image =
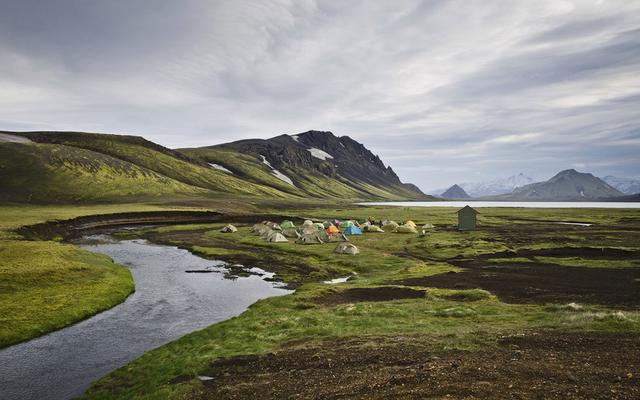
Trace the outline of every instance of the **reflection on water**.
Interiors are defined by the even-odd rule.
[[[290,293],[281,284],[265,281],[274,275],[264,271],[254,271],[261,274],[238,277],[232,280],[223,278],[227,270],[222,262],[206,260],[176,247],[150,244],[144,240],[118,241],[109,236],[95,235],[86,238],[80,246],[91,251],[106,254],[130,270],[135,280],[136,290],[124,303],[77,324],[30,341],[0,350],[0,399],[67,399],[81,394],[91,383],[112,370],[136,358],[145,352],[191,332],[240,314],[258,299]],[[211,273],[184,273],[190,269],[211,269]]]

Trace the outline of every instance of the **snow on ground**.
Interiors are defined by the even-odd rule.
[[[261,159],[262,157],[262,162],[269,167],[269,168],[274,169],[274,168],[267,160],[265,156],[260,154]]]
[[[22,143],[31,143],[33,142],[29,139],[24,137],[13,135],[8,134],[0,133],[0,144],[1,142]]]
[[[232,174],[233,174],[233,172],[221,165],[213,163],[208,163],[208,165],[215,169],[226,172]]]
[[[272,170],[271,173],[273,176],[293,186],[295,186],[292,180],[287,176],[278,170],[275,169],[266,158],[265,156],[260,154],[261,159],[262,157],[262,162],[266,165]]]
[[[287,176],[278,170],[274,169],[271,171],[272,175],[281,180],[293,186],[295,186],[292,180]]]
[[[294,141],[299,142],[299,138],[298,135],[292,135],[290,136]]]
[[[322,150],[315,148],[310,148],[306,150],[309,151],[313,157],[323,160],[329,159],[333,159],[333,156],[329,154]]]

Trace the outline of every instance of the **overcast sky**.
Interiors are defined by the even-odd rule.
[[[246,138],[293,134],[311,129],[327,130],[359,140],[394,168],[400,177],[426,190],[461,182],[491,179],[523,172],[537,179],[546,179],[561,169],[572,168],[601,175],[640,177],[640,1],[483,0],[475,1],[301,1],[271,1],[1,0],[0,5],[0,130],[73,130],[137,134],[169,147],[202,146]]]

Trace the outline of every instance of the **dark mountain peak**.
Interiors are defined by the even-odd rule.
[[[459,199],[470,198],[470,197],[463,188],[456,184],[452,186],[443,193],[440,196],[446,199]]]
[[[219,147],[233,150],[252,155],[257,158],[263,155],[269,163],[291,177],[295,181],[298,174],[302,180],[305,174],[309,173],[322,177],[328,177],[353,183],[364,189],[364,184],[379,187],[411,192],[418,196],[425,196],[413,186],[404,186],[392,168],[384,164],[378,155],[374,154],[362,144],[348,136],[339,137],[329,131],[311,130],[293,135],[282,135],[264,140],[245,140],[219,145]]]

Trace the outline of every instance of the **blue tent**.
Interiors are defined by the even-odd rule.
[[[362,235],[362,231],[357,226],[353,225],[351,225],[344,229],[343,233],[346,235]]]

